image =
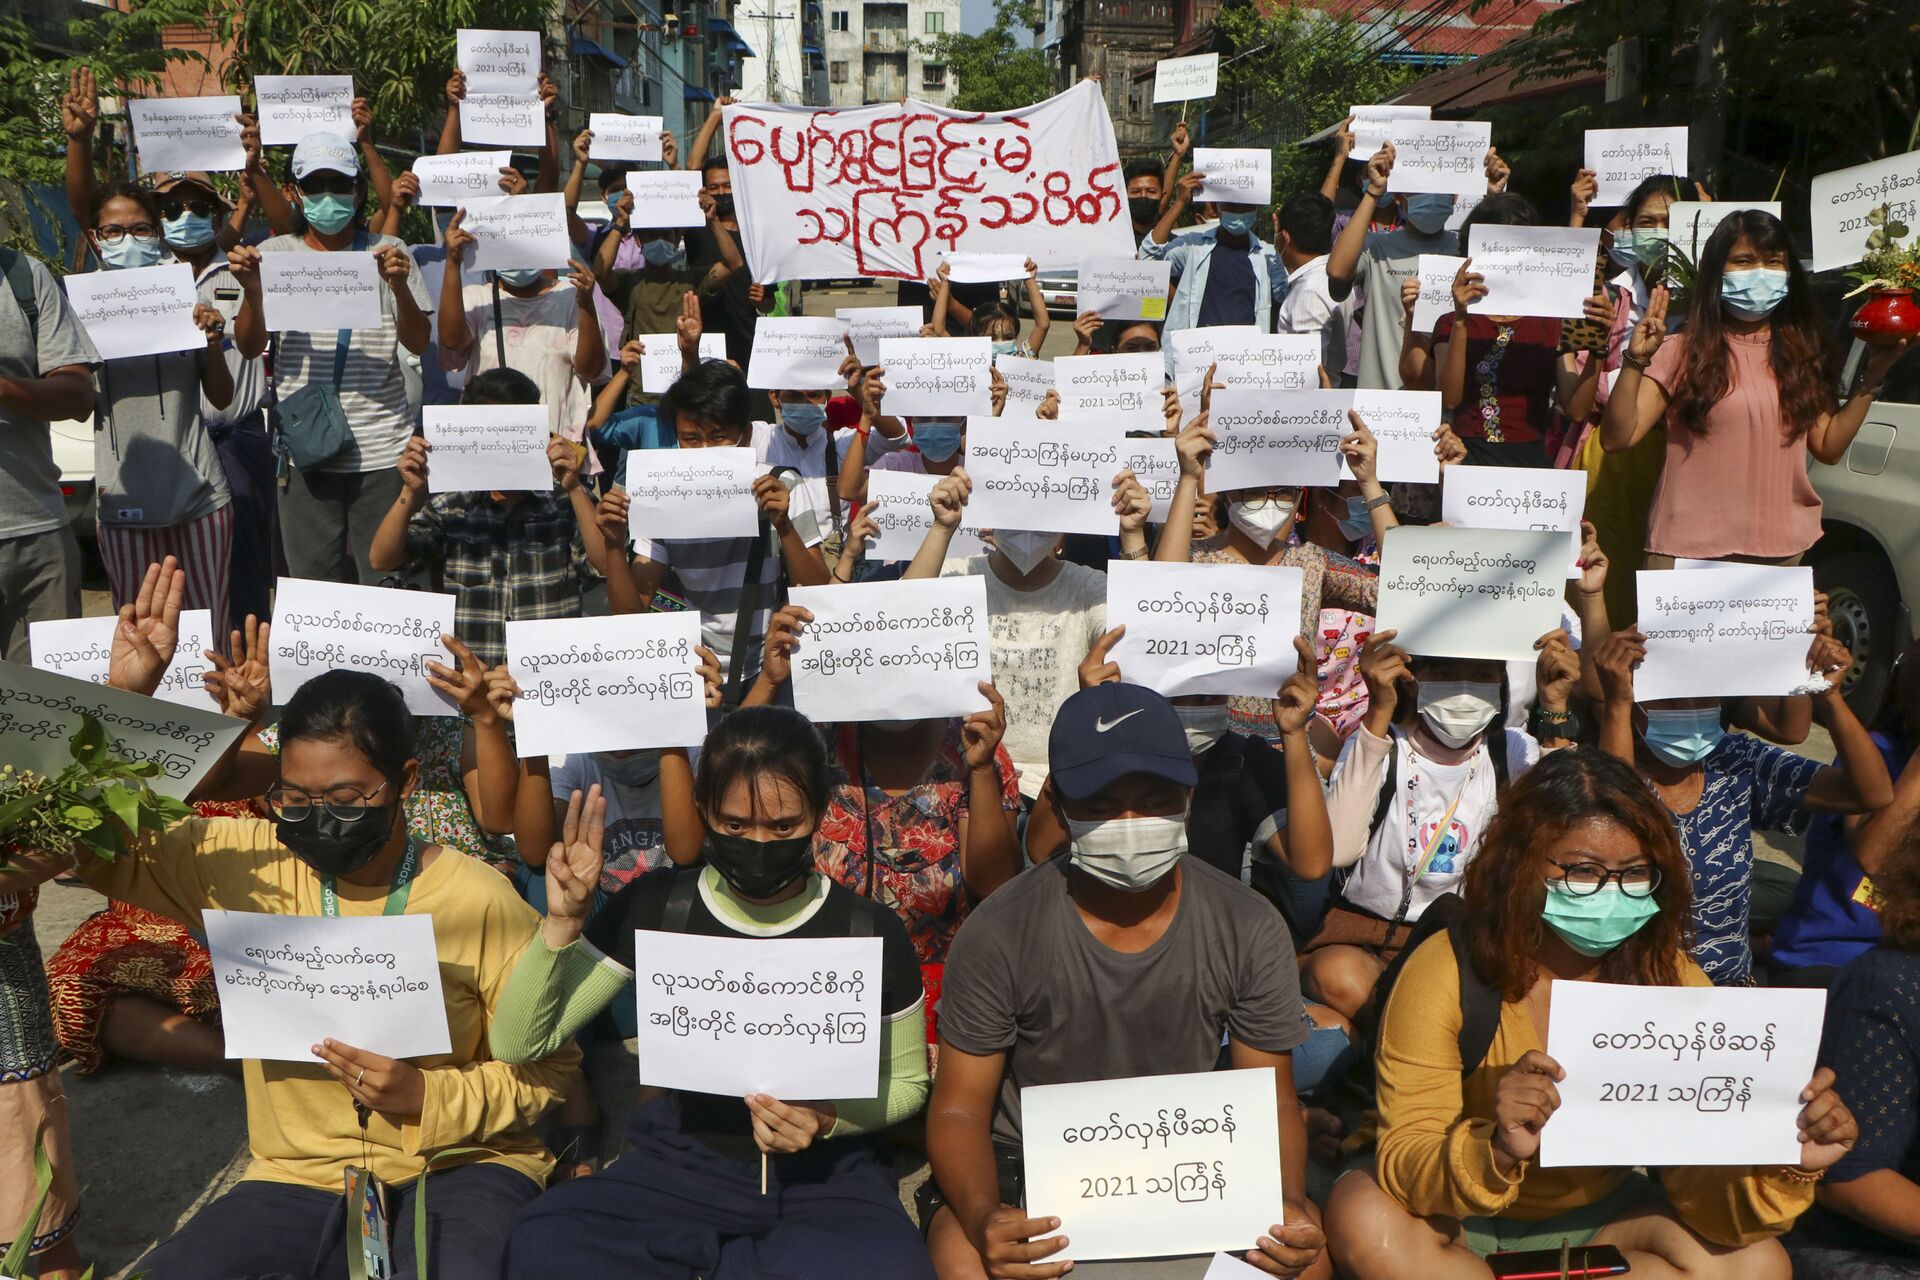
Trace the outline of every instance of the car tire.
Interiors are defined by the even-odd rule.
[[[1849,551],[1814,564],[1816,586],[1828,594],[1828,612],[1833,624],[1835,637],[1853,654],[1854,664],[1842,677],[1842,687],[1849,706],[1862,721],[1870,723],[1882,707],[1890,685],[1896,653],[1897,600],[1891,571],[1882,558],[1869,551]]]

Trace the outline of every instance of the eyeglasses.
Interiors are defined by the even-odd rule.
[[[1290,488],[1270,488],[1259,492],[1254,496],[1238,499],[1240,505],[1249,510],[1261,510],[1270,502],[1277,505],[1290,506],[1297,506],[1297,490]]]
[[[330,816],[341,822],[357,822],[365,816],[372,802],[389,785],[384,782],[370,794],[349,786],[336,787],[319,794],[282,782],[276,784],[266,792],[265,799],[270,812],[280,822],[297,823],[306,819],[316,805],[323,807]]]
[[[1645,898],[1652,894],[1661,882],[1661,871],[1655,866],[1644,864],[1613,870],[1596,863],[1580,862],[1555,865],[1560,869],[1559,882],[1571,893],[1577,896],[1588,896],[1599,892],[1610,880],[1618,884],[1622,892],[1628,897]]]
[[[176,219],[189,213],[202,217],[212,217],[216,208],[211,201],[201,199],[190,201],[161,202],[161,211],[164,219]]]
[[[104,245],[116,245],[130,235],[136,240],[142,241],[158,239],[161,231],[149,223],[139,223],[132,227],[126,227],[114,224],[97,228],[95,233],[98,240]]]

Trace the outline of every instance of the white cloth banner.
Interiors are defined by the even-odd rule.
[[[758,506],[751,492],[753,481],[768,470],[757,462],[751,447],[711,447],[685,450],[677,449],[630,450],[627,455],[624,487],[629,496],[629,529],[633,536],[650,540],[748,537],[758,530]]]
[[[1352,408],[1366,424],[1376,439],[1376,476],[1382,483],[1436,483],[1441,477],[1433,438],[1442,421],[1442,399],[1438,391],[1398,391],[1359,389],[1354,391]],[[1342,479],[1351,477],[1343,459]]]
[[[185,263],[173,262],[149,267],[117,269],[70,274],[63,278],[68,302],[102,359],[208,350],[207,335],[194,323],[193,312],[197,299],[192,270]]]
[[[1194,195],[1194,200],[1204,202],[1264,205],[1271,199],[1271,151],[1263,148],[1218,148],[1196,147],[1193,151],[1193,171],[1204,176],[1204,182]]]
[[[1395,159],[1389,186],[1394,193],[1446,193],[1461,196],[1478,196],[1486,190],[1484,167],[1486,154],[1491,147],[1491,124],[1487,122],[1402,119],[1389,121],[1385,132],[1395,146]],[[1365,159],[1356,149],[1355,157]]]
[[[641,116],[592,112],[587,119],[590,133],[589,158],[595,161],[638,162],[658,162],[663,160],[664,118],[659,116]]]
[[[1118,517],[1112,506],[1113,478],[1122,472],[1128,444],[1121,429],[1084,424],[1025,424],[972,416],[966,430],[966,469],[974,484],[966,513],[980,528],[1111,535],[1118,533]]]
[[[634,942],[639,1074],[642,1085],[735,1097],[761,1092],[781,1100],[875,1097],[879,1091],[883,941],[878,938],[752,938],[638,930]]]
[[[143,174],[178,173],[193,170],[216,172],[242,170],[246,165],[246,153],[242,141],[242,127],[237,118],[242,109],[238,95],[195,97],[135,98],[126,100],[140,167]]]
[[[1094,422],[1108,426],[1145,430],[1165,429],[1162,392],[1166,384],[1164,359],[1159,352],[1136,353],[1060,357],[1053,361],[1055,384],[1060,396],[1059,419]]]
[[[1188,694],[1235,694],[1271,699],[1299,665],[1292,642],[1299,634],[1304,572],[1298,568],[1243,565],[1152,563],[1115,560],[1109,563],[1107,579],[1107,627],[1126,626],[1126,633],[1109,652],[1126,680],[1171,697]]]
[[[352,118],[353,84],[352,75],[258,75],[253,81],[262,146],[293,146],[314,132],[330,132],[351,140],[358,134]]]
[[[276,704],[283,706],[302,685],[332,669],[343,668],[376,674],[398,686],[415,716],[457,716],[458,708],[429,684],[425,664],[430,661],[456,666],[440,637],[455,634],[455,595],[283,577],[277,581],[270,641],[270,677]]]
[[[424,207],[459,207],[471,201],[500,195],[501,169],[512,166],[512,154],[509,150],[463,152],[445,155],[421,156],[415,159],[411,168],[420,186],[419,204]]]
[[[1081,313],[1094,312],[1105,321],[1140,320],[1162,321],[1166,318],[1171,276],[1171,262],[1128,258],[1091,257],[1080,260],[1076,288],[1076,309]]]
[[[761,317],[755,325],[748,369],[748,383],[753,388],[766,391],[843,389],[846,381],[840,371],[848,356],[846,323],[836,318],[798,316],[784,317]],[[890,388],[893,382],[891,368],[887,378]]]
[[[1220,57],[1217,51],[1185,57],[1162,59],[1156,62],[1152,102],[1156,105],[1208,98],[1216,95]]]
[[[952,418],[960,416],[990,414],[992,402],[991,376],[993,364],[992,341],[986,338],[879,338],[877,345],[880,364],[885,368],[886,391],[882,406],[888,415]]]
[[[429,447],[429,490],[434,493],[471,491],[546,492],[554,490],[551,465],[545,454],[551,432],[549,412],[544,405],[427,405],[422,411],[423,433]]]
[[[1005,355],[995,356],[993,366],[1001,375],[1007,386],[1008,392],[1003,416],[1037,409],[1044,401],[1048,392],[1054,389],[1054,368],[1051,360]]]
[[[1463,528],[1532,530],[1558,530],[1567,534],[1567,577],[1578,577],[1581,542],[1580,522],[1583,517],[1587,477],[1583,471],[1552,468],[1461,466],[1446,467],[1442,476],[1442,521]]]
[[[878,345],[880,338],[909,338],[918,336],[924,322],[921,307],[899,306],[836,308],[835,317],[847,325],[847,336],[853,342],[855,354],[863,366],[870,367],[879,363]]]
[[[639,373],[641,391],[651,394],[663,394],[683,373],[683,358],[676,333],[634,335],[634,339],[642,343],[643,349]],[[725,334],[702,332],[699,342],[700,360],[725,359]]]
[[[1540,1167],[1727,1166],[1790,1166],[1800,1163],[1799,1096],[1814,1074],[1827,999],[1825,989],[1668,987],[1554,980],[1547,1050],[1566,1075],[1557,1086],[1561,1103],[1541,1131]]]
[[[1439,318],[1454,311],[1453,284],[1466,258],[1452,255],[1420,254],[1417,263],[1420,292],[1411,322],[1413,332],[1431,335]]]
[[[125,761],[152,761],[160,772],[146,781],[159,793],[184,800],[247,725],[213,711],[171,703],[20,664],[0,662],[0,759],[20,770],[53,776],[72,763],[71,746],[88,714],[100,721],[111,754]]]
[[[1534,661],[1537,638],[1560,626],[1565,582],[1565,535],[1555,531],[1496,530],[1401,526],[1390,531],[1383,543],[1375,630],[1398,629],[1397,644],[1414,655]]]
[[[1701,249],[1723,220],[1735,212],[1757,210],[1779,218],[1783,216],[1782,202],[1698,201],[1676,201],[1668,206],[1670,242],[1675,249],[1684,253],[1689,261],[1697,264]]]
[[[791,589],[789,603],[809,609],[814,619],[802,627],[791,665],[795,709],[821,724],[963,716],[989,708],[977,684],[992,680],[985,583],[978,575],[921,580],[866,583]]]
[[[427,915],[314,917],[209,909],[202,913],[220,1006],[227,1058],[317,1064],[312,1046],[327,1038],[382,1056],[401,1059],[448,1054],[451,1047],[432,917]]]
[[[1594,294],[1594,268],[1601,232],[1596,228],[1533,227],[1477,223],[1469,229],[1468,256],[1471,260],[1470,272],[1481,274],[1487,293],[1468,307],[1472,314],[1568,318],[1582,317],[1586,300]]]
[[[1099,85],[1084,81],[1052,99],[1011,112],[967,113],[914,100],[826,112],[810,106],[739,105],[726,110],[724,128],[745,255],[756,281],[881,277],[924,281],[945,252],[1015,252],[1044,268],[1071,266],[1090,253],[1130,256],[1136,248],[1127,216],[1118,148]]]
[[[874,469],[868,472],[867,500],[880,534],[866,552],[867,558],[877,562],[909,562],[917,553],[934,521],[927,496],[943,476],[927,473]],[[969,558],[987,551],[978,529],[963,515],[962,523],[955,531],[948,546],[948,558]]]
[[[703,683],[699,675],[700,614],[694,610],[618,616],[506,622],[505,632],[508,666],[521,691],[514,710],[515,742],[520,757],[664,747],[698,747],[708,730]]]
[[[317,331],[347,329],[381,329],[386,325],[381,301],[385,287],[373,253],[348,251],[323,253],[275,252],[261,254],[259,270],[264,324],[269,331]]]
[[[1596,208],[1616,208],[1624,205],[1634,188],[1646,177],[1658,175],[1682,175],[1688,173],[1689,133],[1687,126],[1586,129],[1584,139],[1584,167],[1594,172],[1599,187],[1591,203]]]
[[[1355,397],[1353,391],[1317,390],[1279,393],[1221,387],[1211,394],[1209,424],[1217,437],[1206,476],[1206,492],[1215,494],[1280,485],[1337,485],[1341,462],[1339,441],[1352,430],[1347,415]]]
[[[1810,210],[1814,270],[1818,272],[1858,263],[1866,251],[1866,238],[1875,229],[1866,216],[1882,205],[1888,206],[1889,217],[1912,227],[1920,223],[1920,150],[1815,176],[1810,187]]]
[[[703,178],[700,173],[674,170],[641,170],[628,173],[625,187],[633,202],[631,226],[638,229],[702,227],[707,219],[699,201]]]
[[[1283,1200],[1277,1105],[1271,1069],[1259,1068],[1024,1087],[1021,1094],[1026,1204],[1033,1215],[1058,1217],[1070,1245],[1047,1261],[1147,1258],[1250,1248],[1269,1229]]]
[[[1392,138],[1392,130],[1402,121],[1426,121],[1431,119],[1431,106],[1373,104],[1352,106],[1350,110],[1351,130],[1354,136],[1351,158],[1364,162],[1380,150],[1385,143]]]
[[[1811,567],[1728,564],[1712,573],[1693,570],[1642,570],[1636,578],[1640,630],[1646,638],[1646,655],[1634,673],[1634,694],[1640,703],[1663,698],[1785,695],[1794,691],[1811,679],[1806,662],[1812,642],[1814,580]]]
[[[1284,391],[1291,392],[1318,389],[1322,349],[1319,334],[1225,334],[1214,347],[1215,381],[1219,385],[1241,390]]]
[[[563,195],[559,193],[468,198],[464,203],[462,229],[476,236],[470,268],[477,272],[508,268],[567,268],[572,254]]]
[[[104,686],[108,681],[111,644],[118,622],[116,614],[100,616],[29,622],[28,633],[33,667]],[[179,617],[173,654],[154,698],[176,705],[217,712],[221,709],[201,682],[208,665],[204,653],[215,647],[210,610],[183,610]]]

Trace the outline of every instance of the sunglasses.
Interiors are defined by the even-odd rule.
[[[190,213],[202,217],[212,217],[215,211],[215,205],[209,200],[200,199],[189,201],[162,201],[160,206],[164,219],[176,219]]]
[[[328,171],[313,174],[297,181],[297,185],[301,193],[309,195],[329,194],[338,195],[350,195],[354,193],[357,185],[354,179],[346,175]]]

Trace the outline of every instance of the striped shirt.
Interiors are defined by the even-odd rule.
[[[415,414],[408,395],[395,321],[396,307],[391,290],[383,285],[380,295],[384,325],[379,329],[353,330],[339,392],[353,441],[341,455],[315,470],[323,472],[376,472],[395,466],[412,431]],[[289,330],[276,335],[273,376],[279,398],[284,399],[311,382],[332,383],[338,330],[309,331]],[[301,235],[272,236],[260,246],[261,253],[316,252]],[[411,269],[407,286],[421,312],[432,311],[419,270]],[[385,235],[367,238],[367,251],[389,244],[406,249],[400,240]]]

